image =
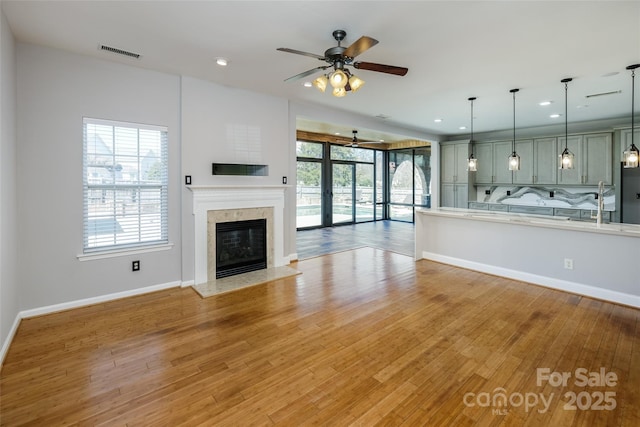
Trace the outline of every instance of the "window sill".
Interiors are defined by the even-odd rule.
[[[77,255],[77,259],[80,261],[88,261],[118,257],[138,254],[162,251],[172,249],[174,245],[173,243],[166,243],[168,244],[155,245],[125,249],[97,252]]]

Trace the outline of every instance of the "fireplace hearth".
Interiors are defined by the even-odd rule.
[[[241,221],[223,222],[216,224],[216,279],[227,277],[234,275],[267,268],[267,219],[253,219]]]

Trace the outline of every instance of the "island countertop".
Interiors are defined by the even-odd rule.
[[[640,225],[635,224],[613,223],[608,223],[596,224],[595,220],[590,221],[576,220],[568,217],[541,215],[509,213],[494,211],[479,210],[458,208],[433,208],[429,209],[417,209],[416,212],[422,215],[432,215],[445,217],[469,219],[473,220],[516,224],[559,229],[627,236],[640,238]]]

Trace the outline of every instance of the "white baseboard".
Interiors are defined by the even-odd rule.
[[[195,284],[195,280],[187,280],[189,281],[185,281],[181,282],[181,287],[187,287],[194,286]]]
[[[72,301],[53,305],[20,311],[16,316],[14,323],[8,335],[4,341],[0,350],[0,369],[4,362],[4,359],[17,330],[22,319],[48,314],[61,311],[95,304],[109,301],[158,291],[181,286],[181,281],[176,281],[163,284],[157,285],[120,292],[79,300]]]
[[[0,352],[0,371],[3,365],[4,360],[9,348],[12,341],[16,333],[21,321],[20,313],[18,313],[8,334],[1,347]]]
[[[422,258],[473,270],[494,275],[513,279],[546,287],[571,293],[625,305],[640,308],[640,296],[620,292],[569,281],[534,274],[476,262],[447,256],[424,251],[422,254]]]
[[[22,318],[28,318],[56,312],[85,306],[128,297],[149,293],[180,286],[182,282],[178,281],[156,285],[110,294],[73,301],[27,310],[20,312]]]
[[[297,253],[293,253],[284,257],[286,264],[289,264],[294,261],[298,261],[298,257]]]

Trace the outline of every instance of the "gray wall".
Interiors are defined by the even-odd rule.
[[[16,76],[15,43],[4,14],[0,11],[0,146],[0,349],[0,363],[3,358],[7,339],[19,309],[19,298],[16,265],[17,232],[16,181]]]
[[[17,179],[19,223],[18,267],[20,283],[21,311],[179,281],[181,276],[180,178],[180,77],[122,65],[34,45],[18,44],[17,57],[18,88],[17,133]],[[169,241],[175,245],[169,250],[79,262],[77,255],[83,251],[82,132],[83,116],[167,126],[169,139]],[[141,260],[141,272],[131,272],[132,259]]]

